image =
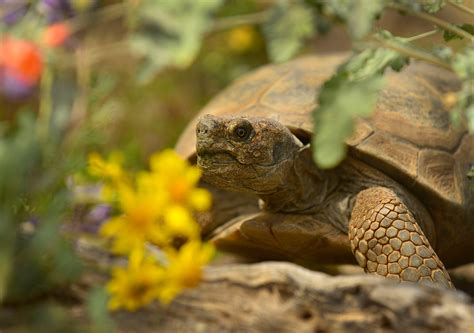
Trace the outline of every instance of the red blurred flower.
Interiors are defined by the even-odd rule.
[[[9,37],[0,39],[0,70],[0,80],[4,80],[3,73],[7,73],[12,76],[17,80],[26,85],[32,85],[36,84],[41,75],[43,65],[41,52],[37,46],[31,42],[23,40],[16,39]]]
[[[62,45],[67,39],[70,35],[70,29],[68,25],[64,23],[57,23],[47,27],[43,34],[43,38],[42,39],[44,44],[51,47],[56,47]]]

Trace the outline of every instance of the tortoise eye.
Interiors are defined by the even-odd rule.
[[[250,136],[252,133],[252,131],[253,129],[251,124],[247,122],[243,122],[236,126],[233,130],[234,136],[239,140],[247,140]]]
[[[247,130],[245,128],[239,127],[237,128],[236,128],[235,132],[238,137],[243,138],[247,136]]]

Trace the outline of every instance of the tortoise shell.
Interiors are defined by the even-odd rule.
[[[372,116],[367,119],[358,119],[352,136],[346,141],[350,155],[374,167],[399,182],[424,202],[431,213],[436,224],[445,224],[436,232],[455,237],[457,223],[450,225],[450,218],[460,220],[459,214],[464,216],[462,224],[468,219],[466,214],[474,213],[473,195],[470,189],[467,173],[474,160],[474,136],[469,134],[465,127],[452,125],[448,108],[442,101],[445,94],[459,90],[460,84],[454,74],[444,69],[423,63],[415,63],[404,68],[401,72],[387,71],[384,87],[380,93]],[[176,147],[178,153],[187,158],[195,155],[195,126],[198,117],[205,114],[221,116],[244,116],[267,117],[277,120],[286,126],[305,143],[310,141],[314,126],[312,112],[317,106],[316,94],[324,82],[336,71],[338,66],[347,58],[347,53],[322,56],[308,56],[283,64],[265,66],[238,79],[210,102],[188,126],[182,135]]]

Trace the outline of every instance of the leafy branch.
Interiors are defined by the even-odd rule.
[[[380,34],[375,34],[371,37],[381,45],[381,46],[395,51],[406,56],[431,63],[452,71],[451,65],[443,61],[439,58],[431,54],[420,49],[415,48],[405,41],[405,42],[398,41],[394,38],[388,38],[384,37]],[[420,37],[419,36],[415,36],[410,38]]]
[[[439,27],[443,29],[451,32],[461,37],[462,37],[471,42],[474,42],[474,36],[467,32],[459,28],[455,25],[432,15],[421,11],[414,11],[404,6],[392,3],[387,5],[387,7],[396,10],[407,13],[411,15],[422,19],[432,23]]]
[[[448,0],[448,4],[463,12],[471,15],[474,16],[474,10],[468,7],[463,5],[464,4],[459,3],[455,0]]]
[[[445,4],[441,2],[434,3],[425,8],[418,2],[409,2],[405,5],[393,2],[389,2],[383,7],[374,6],[375,2],[365,3],[371,9],[363,13],[357,13],[353,11],[355,3],[361,6],[365,1],[346,1],[342,9],[339,1],[330,1],[326,3],[327,7],[332,8],[336,16],[345,22],[352,38],[355,47],[361,46],[362,37],[369,41],[368,48],[353,55],[323,86],[319,94],[319,108],[313,112],[315,118],[314,157],[316,162],[320,167],[329,168],[336,166],[344,157],[346,149],[345,141],[351,134],[356,117],[371,115],[377,94],[381,87],[380,80],[381,74],[388,66],[398,70],[404,65],[403,58],[396,58],[397,55],[406,59],[411,58],[427,62],[439,66],[457,74],[462,81],[463,85],[461,92],[453,93],[456,105],[452,108],[453,119],[459,120],[464,112],[468,120],[468,127],[474,132],[474,95],[472,88],[474,73],[473,51],[469,51],[469,44],[474,44],[474,37],[471,33],[473,27],[468,24],[458,26],[430,14],[424,11],[436,12]],[[386,31],[372,33],[373,13],[381,13],[385,8],[400,11],[434,24],[438,28],[421,34],[407,38],[395,37]],[[435,35],[443,31],[444,40],[448,41],[456,36],[467,41],[468,46],[456,54],[447,46],[438,46],[443,52],[428,51],[414,46],[412,42]],[[352,81],[353,70],[371,73],[362,81]],[[464,12],[472,15],[472,10],[466,7],[450,1],[451,5]],[[360,61],[366,59],[368,52],[375,52],[370,55],[373,62]],[[391,56],[395,57],[392,62],[383,62],[382,59],[389,60]],[[374,67],[372,62],[380,65]],[[359,31],[358,35],[352,32]],[[379,56],[379,61],[375,60]]]

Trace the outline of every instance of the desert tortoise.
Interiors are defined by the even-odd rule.
[[[266,66],[244,76],[212,100],[189,125],[182,135],[176,147],[177,151],[186,158],[194,159],[202,169],[204,181],[216,188],[214,220],[210,234],[217,245],[223,248],[267,258],[279,258],[302,262],[333,263],[357,262],[367,272],[402,281],[433,282],[452,287],[450,278],[443,264],[453,266],[474,260],[474,196],[466,173],[474,161],[474,137],[462,126],[457,127],[452,124],[442,96],[459,89],[460,85],[453,74],[443,69],[423,63],[412,64],[400,72],[387,72],[385,86],[380,94],[372,118],[358,120],[354,134],[347,142],[349,149],[347,158],[337,167],[327,170],[318,169],[312,159],[310,140],[313,129],[312,111],[316,106],[315,94],[323,82],[330,77],[348,55],[307,56],[284,64]],[[242,193],[233,196],[229,191]],[[250,202],[245,210],[243,202]]]

